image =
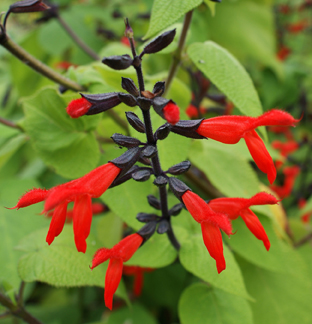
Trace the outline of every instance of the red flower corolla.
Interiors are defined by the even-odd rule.
[[[271,185],[271,189],[275,191],[280,198],[285,198],[289,196],[291,194],[296,178],[300,172],[300,168],[297,166],[292,166],[290,167],[286,167],[283,169],[283,173],[285,177],[283,186]]]
[[[84,98],[80,98],[78,99],[72,100],[68,105],[66,109],[68,115],[73,118],[78,118],[86,114],[92,105],[91,103]]]
[[[283,142],[276,140],[272,142],[272,147],[275,149],[279,150],[281,155],[285,157],[294,152],[300,147],[298,143],[296,141],[292,140],[285,142]]]
[[[78,65],[72,63],[67,61],[61,61],[55,64],[56,68],[62,69],[64,70],[68,70],[71,66],[73,67],[77,67]]]
[[[304,223],[308,223],[310,220],[312,213],[312,211],[309,211],[305,213],[301,216],[301,221]],[[304,198],[300,198],[298,202],[298,206],[300,210],[301,209],[304,208],[306,204],[306,200]]]
[[[273,161],[262,140],[254,129],[260,126],[272,126],[276,125],[289,126],[295,126],[295,123],[299,121],[295,119],[285,111],[277,110],[271,110],[258,117],[236,116],[221,116],[203,120],[196,131],[200,135],[207,137],[226,144],[235,144],[242,138],[244,139],[251,155],[260,170],[267,174],[268,179],[271,184],[273,183],[276,177],[276,170]]]
[[[225,214],[216,212],[201,198],[198,195],[188,190],[181,197],[183,202],[188,210],[196,221],[201,224],[203,239],[205,245],[211,257],[215,259],[218,273],[222,272],[225,269],[226,265],[223,253],[223,248],[222,237],[220,229],[221,229],[228,235],[232,235],[232,229],[231,224],[228,218]]]
[[[291,51],[290,49],[284,46],[282,46],[279,50],[276,55],[278,59],[278,60],[282,61],[286,60],[289,55],[290,55]]]
[[[123,269],[123,274],[128,275],[134,276],[134,284],[133,291],[134,295],[138,297],[139,296],[141,295],[143,287],[144,275],[145,272],[150,272],[154,270],[155,269],[142,267],[136,266],[124,266]]]
[[[107,208],[104,204],[100,203],[92,203],[91,207],[92,213],[92,215],[95,215],[103,213]],[[73,215],[74,217],[73,210],[74,209],[68,209],[66,213],[66,223],[71,223],[73,220]],[[52,217],[54,212],[55,211],[49,211],[47,215],[48,217]]]
[[[66,221],[67,209],[68,203],[74,201],[73,216],[74,239],[78,251],[85,253],[87,245],[86,240],[89,234],[92,220],[92,205],[91,198],[99,198],[107,189],[118,175],[120,173],[120,169],[112,163],[108,163],[100,166],[79,179],[73,180],[67,183],[54,187],[49,190],[41,189],[33,189],[22,196],[14,208],[22,208],[45,200],[44,211],[46,213],[54,209],[52,218],[46,240],[49,245],[53,242],[54,238],[60,234]]]
[[[137,250],[143,242],[143,238],[139,234],[135,233],[126,237],[111,249],[103,248],[99,249],[95,254],[93,258],[92,263],[91,269],[110,259],[106,274],[105,280],[105,284],[104,297],[106,307],[112,310],[113,300],[113,296],[117,289],[121,279],[123,267],[123,263],[129,260]]]
[[[169,123],[173,125],[177,123],[180,119],[180,112],[179,108],[176,104],[171,101],[163,108],[163,113],[164,117],[167,121]]]
[[[186,114],[191,118],[197,118],[199,115],[198,109],[193,105],[191,104],[187,107],[186,112]],[[199,110],[201,114],[205,114],[206,110],[204,107],[200,107]]]
[[[270,131],[277,134],[284,134],[285,136],[288,140],[292,140],[293,139],[293,135],[289,128],[290,127],[278,126],[272,126],[268,127],[269,130]]]
[[[258,218],[249,208],[254,205],[258,205],[275,204],[279,201],[272,195],[264,192],[261,192],[248,199],[246,198],[218,198],[211,200],[208,204],[215,212],[227,214],[227,215],[231,220],[235,220],[239,215],[242,218],[249,230],[253,233],[255,237],[262,241],[266,249],[269,250],[270,246],[270,242],[266,233],[263,227]]]
[[[125,36],[124,35],[121,39],[121,43],[126,46],[129,47],[130,47],[130,43],[128,38]]]
[[[294,34],[296,34],[306,29],[309,25],[306,21],[298,21],[297,23],[289,24],[287,27],[288,32]]]

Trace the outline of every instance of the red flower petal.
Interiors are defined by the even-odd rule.
[[[82,116],[86,114],[92,105],[91,103],[84,98],[80,98],[78,99],[72,100],[68,105],[66,109],[68,115],[73,118],[77,118]]]
[[[163,113],[164,117],[168,122],[169,123],[173,125],[177,123],[180,119],[180,111],[178,106],[172,102],[170,101],[163,109]]]
[[[49,230],[46,237],[46,241],[49,245],[53,242],[54,238],[58,236],[62,231],[66,220],[67,206],[67,202],[66,202],[57,206],[54,211],[50,225]]]
[[[112,310],[113,300],[113,296],[117,289],[122,276],[122,273],[123,263],[121,259],[111,258],[106,272],[104,294],[105,305],[111,310]]]
[[[29,206],[31,205],[42,201],[45,200],[49,192],[49,190],[37,188],[35,188],[25,193],[19,200],[16,206],[15,206],[11,208],[6,208],[9,209],[17,209]]]
[[[93,255],[92,265],[90,268],[92,269],[106,261],[111,257],[111,249],[104,248],[100,248],[102,249],[97,250],[94,256]]]
[[[85,253],[87,246],[86,239],[89,235],[91,226],[92,218],[92,207],[91,196],[87,194],[78,197],[75,200],[73,212],[73,221],[74,237],[76,246],[78,251]]]
[[[273,183],[276,177],[276,170],[273,161],[264,144],[262,140],[254,130],[251,130],[244,135],[244,139],[248,148],[250,153],[259,169],[263,172],[267,174],[268,179],[271,184]]]
[[[254,235],[257,239],[262,240],[265,247],[268,251],[270,248],[270,242],[266,233],[263,227],[258,218],[250,209],[243,210],[240,214],[245,223],[248,228]]]
[[[112,257],[119,258],[121,258],[124,262],[128,261],[137,250],[139,248],[143,241],[143,239],[139,234],[135,233],[128,236],[123,239],[111,249],[111,253]]]
[[[201,224],[203,239],[205,245],[211,257],[215,259],[218,273],[222,272],[226,267],[226,265],[223,253],[223,247],[222,236],[220,231],[219,228],[208,222],[202,222]]]

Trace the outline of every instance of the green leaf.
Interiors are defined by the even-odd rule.
[[[227,293],[221,290],[207,286],[206,284],[200,283],[196,283],[186,288],[182,294],[179,303],[179,316],[182,324],[203,324],[203,318],[205,323],[222,324],[253,324],[252,313],[248,303],[245,299]]]
[[[94,119],[85,116],[77,119],[71,119],[67,114],[65,109],[67,105],[66,97],[59,95],[55,89],[47,88],[42,90],[34,96],[23,100],[22,104],[25,112],[25,119],[22,125],[31,138],[32,142],[40,157],[49,165],[55,168],[57,173],[67,178],[73,178],[81,176],[90,171],[96,166],[99,158],[99,151],[97,142],[93,133],[89,132],[94,128]]]
[[[307,268],[299,253],[277,237],[273,229],[271,220],[265,217],[258,216],[270,240],[271,246],[269,251],[266,250],[261,241],[254,237],[240,217],[236,220],[232,222],[234,235],[232,235],[230,239],[225,238],[233,250],[245,259],[254,264],[262,268],[281,273],[289,273],[295,276],[299,273],[307,272]]]
[[[10,210],[3,208],[2,209],[0,220],[0,228],[2,247],[0,250],[0,262],[1,266],[0,277],[0,281],[5,283],[13,289],[17,290],[21,279],[18,274],[17,269],[18,260],[21,255],[22,254],[14,249],[20,239],[35,229],[45,226],[46,221],[42,216],[38,216],[42,209],[41,203],[18,210]],[[2,181],[0,191],[0,202],[1,206],[11,207],[15,206],[20,196],[27,190],[39,186],[34,180],[9,180],[7,181]]]
[[[144,40],[154,35],[160,31],[168,27],[177,21],[181,17],[189,11],[195,8],[201,4],[203,0],[173,0],[169,2],[165,0],[154,0],[153,4],[150,23],[149,28],[144,38]]]
[[[209,283],[214,287],[218,288],[235,295],[249,299],[250,297],[246,290],[241,272],[230,250],[224,245],[224,255],[226,262],[226,269],[218,275],[215,261],[209,254],[204,244],[201,234],[187,235],[185,230],[182,228],[175,232],[178,234],[178,239],[182,245],[179,254],[181,264],[190,272],[201,279]]]
[[[102,197],[105,202],[111,210],[130,226],[136,230],[140,229],[144,224],[139,222],[136,217],[139,212],[144,212],[151,213],[155,211],[148,204],[147,199],[147,195],[152,194],[155,189],[151,181],[141,182],[137,182],[132,179],[121,185],[108,190],[105,193]]]
[[[215,14],[216,8],[216,3],[211,1],[212,0],[204,0],[205,4],[207,5],[211,12],[211,14],[214,18]]]
[[[22,251],[27,252],[21,258],[18,265],[18,270],[21,277],[25,282],[40,281],[54,286],[61,287],[98,286],[103,288],[108,261],[102,264],[91,271],[89,267],[92,261],[93,256],[97,249],[102,247],[100,242],[90,233],[87,242],[88,246],[85,254],[76,251],[72,230],[72,224],[65,225],[62,232],[49,247],[45,241],[47,233],[47,228],[39,230],[30,234],[20,242],[17,248]],[[125,296],[124,285],[119,285],[119,296]]]
[[[227,145],[223,145],[213,140],[209,139],[208,141],[194,141],[192,144],[189,156],[192,163],[204,172],[208,178],[217,189],[227,196],[232,197],[244,197],[249,198],[253,195],[259,192],[259,185],[257,177],[254,171],[246,160],[234,152],[227,150]]]
[[[152,314],[151,314],[140,304],[136,302],[136,303],[132,304],[132,308],[126,307],[120,308],[115,310],[109,315],[108,319],[103,322],[89,323],[92,324],[119,324],[132,323],[157,324],[157,322]]]
[[[20,134],[16,136],[7,141],[0,149],[0,169],[10,158],[26,141],[26,135],[24,134]]]
[[[143,267],[147,267],[156,268],[164,267],[174,262],[177,257],[177,252],[172,245],[169,240],[166,234],[162,235],[156,233],[141,247],[140,247],[130,260],[125,264],[130,265],[135,265]]]
[[[298,276],[293,276],[288,274],[272,272],[257,267],[241,259],[239,261],[247,288],[250,293],[257,301],[250,304],[253,312],[255,324],[291,324],[296,323],[307,324],[311,323],[311,317],[310,306],[312,302],[312,288],[310,276],[301,274]]]
[[[228,51],[212,41],[208,41],[204,43],[195,43],[189,46],[187,52],[189,56],[196,66],[200,70],[226,95],[243,114],[251,116],[259,116],[262,112],[262,107],[257,93],[251,79],[246,71],[233,55],[231,55]]]

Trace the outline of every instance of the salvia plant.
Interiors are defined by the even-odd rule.
[[[60,85],[58,89],[48,87],[23,102],[26,120],[16,124],[3,118],[2,124],[29,134],[35,146],[62,177],[67,175],[74,180],[58,182],[44,188],[35,185],[22,194],[13,207],[6,205],[8,209],[22,209],[43,202],[43,214],[51,220],[45,238],[50,252],[54,245],[61,260],[62,254],[71,244],[67,238],[68,223],[72,223],[75,251],[71,248],[68,262],[73,266],[47,268],[49,261],[40,270],[36,265],[45,254],[22,256],[19,262],[19,275],[23,280],[15,305],[10,296],[1,293],[0,303],[9,310],[4,315],[14,315],[30,323],[41,323],[23,307],[21,300],[25,282],[40,281],[62,286],[98,285],[98,277],[105,277],[104,292],[105,306],[111,310],[120,308],[119,300],[113,304],[114,294],[129,302],[122,279],[123,274],[135,276],[133,299],[141,295],[143,287],[143,274],[175,262],[205,282],[192,284],[182,296],[179,312],[181,323],[193,323],[192,317],[182,307],[194,306],[194,323],[266,323],[254,319],[259,312],[255,306],[253,317],[247,301],[256,302],[247,292],[237,266],[228,245],[242,258],[261,266],[268,271],[279,271],[287,262],[274,261],[275,256],[289,254],[300,264],[301,260],[285,242],[281,243],[263,217],[256,214],[270,213],[267,204],[280,208],[281,199],[290,196],[301,167],[292,161],[292,165],[283,167],[285,160],[305,143],[311,146],[306,138],[301,144],[289,137],[287,143],[276,139],[271,146],[280,151],[280,157],[274,162],[263,140],[267,137],[265,126],[276,133],[291,134],[290,127],[295,127],[304,116],[301,112],[297,117],[282,109],[269,109],[263,113],[259,99],[252,83],[244,69],[232,55],[214,42],[194,43],[188,47],[187,53],[194,65],[181,66],[192,81],[193,97],[184,114],[177,103],[179,95],[183,96],[183,87],[172,99],[170,90],[179,64],[196,1],[182,1],[178,5],[185,17],[183,27],[170,28],[167,21],[164,26],[155,25],[160,13],[166,17],[164,1],[154,1],[148,37],[159,32],[156,37],[140,46],[128,19],[125,17],[124,48],[131,50],[119,55],[111,55],[101,58],[80,39],[66,24],[57,5],[39,0],[23,0],[11,4],[0,25],[0,44],[15,56],[37,71]],[[70,68],[66,78],[38,61],[12,41],[8,34],[7,22],[10,15],[44,11],[40,22],[56,20],[62,25],[79,47],[93,59],[101,62],[87,76],[88,70]],[[209,172],[204,176],[197,161],[210,162],[208,167],[217,170],[228,154],[232,156],[233,164],[227,163],[226,168],[241,167],[236,178],[240,181],[246,169],[247,191],[228,194],[230,190],[220,192],[213,187],[218,179]],[[97,125],[108,116],[117,124],[118,132],[105,141],[115,143],[122,151],[116,148],[107,156],[104,151],[100,164],[92,160],[82,172],[74,170],[81,162],[94,158],[95,140],[89,132],[95,128],[104,134],[106,130]],[[179,41],[167,79],[147,76],[143,70],[145,60],[153,60],[154,54],[165,51],[174,44],[178,32]],[[249,181],[254,182],[254,172],[246,162],[233,154],[232,147],[240,141],[259,175],[264,174],[271,186],[248,190]],[[118,78],[122,91],[116,91],[107,79],[103,94],[100,78],[103,65],[108,74],[115,70],[113,79]],[[119,215],[127,225],[101,222],[94,216],[110,210]],[[216,116],[209,116],[210,109],[201,106],[204,99],[208,99],[219,105],[215,110],[224,112]],[[221,321],[213,320],[214,312],[224,311],[228,307],[239,314],[230,319],[221,313]],[[108,226],[103,233],[111,233],[110,243],[104,244],[106,238],[96,239],[92,229],[101,233],[103,226]],[[279,236],[292,238],[292,234],[287,224],[277,226]],[[201,309],[201,299],[211,303],[216,298],[218,311],[209,307],[209,311]],[[54,272],[66,271],[62,280],[46,279]],[[69,131],[53,136],[55,122]],[[284,185],[273,184],[277,177],[277,170],[282,170]],[[110,38],[116,37],[113,31],[99,27],[99,32]],[[47,109],[47,116],[53,118],[44,125],[38,116]],[[296,200],[304,209],[306,197],[298,192]],[[76,266],[83,267],[82,281],[74,274]],[[18,248],[23,251],[30,251],[26,241],[22,240]],[[66,107],[54,121],[54,112],[65,103]],[[276,53],[279,60],[284,60],[286,51]],[[224,93],[211,92],[212,83]],[[43,230],[29,238],[39,237],[42,243]],[[292,25],[287,27],[290,34],[299,28]],[[309,221],[310,213],[302,215],[305,224]],[[214,1],[206,1],[211,10],[215,9]],[[191,142],[193,147],[189,154],[184,152]],[[125,107],[125,119],[120,113],[120,106]],[[56,242],[63,236],[65,241],[59,247]],[[177,151],[182,160],[171,159]],[[70,94],[69,90],[80,92],[80,97]],[[205,179],[206,175],[212,176],[213,185]],[[263,246],[251,247],[258,239]],[[242,114],[231,114],[235,106]],[[216,150],[224,153],[208,158]],[[230,244],[235,237],[243,242]],[[66,69],[71,65],[64,62],[60,66]],[[67,154],[72,149],[83,153]],[[127,188],[127,184],[135,182],[139,184]],[[268,323],[276,319],[275,315],[268,318]],[[246,267],[246,261],[241,260],[241,268]],[[209,312],[209,322],[202,316]],[[194,183],[199,186],[199,191],[193,188]],[[92,254],[94,258],[79,257]],[[308,316],[301,323],[309,323]],[[134,323],[145,323],[143,318]],[[260,261],[253,255],[259,253]],[[42,247],[30,247],[36,251]],[[65,169],[60,165],[65,161]],[[63,148],[62,141],[67,143]],[[177,161],[168,165],[171,160]]]

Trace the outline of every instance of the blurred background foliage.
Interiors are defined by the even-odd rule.
[[[106,264],[90,272],[89,265],[96,249],[103,246],[110,247],[117,243],[124,233],[141,226],[135,217],[138,212],[152,212],[145,195],[157,193],[151,181],[137,183],[132,180],[105,193],[103,199],[110,211],[94,217],[86,255],[79,254],[73,244],[71,225],[67,227],[49,248],[44,241],[50,221],[41,214],[42,204],[17,211],[1,210],[0,219],[0,291],[14,302],[21,283],[26,282],[23,298],[27,310],[44,323],[169,324],[198,324],[215,323],[266,324],[311,323],[312,281],[311,277],[312,261],[310,214],[312,210],[312,137],[311,130],[312,100],[312,1],[305,0],[224,0],[219,4],[210,1],[174,0],[170,2],[162,0],[54,0],[49,4],[59,6],[60,16],[81,39],[101,57],[131,53],[124,39],[124,16],[128,17],[134,32],[137,48],[141,49],[146,40],[166,29],[177,28],[177,36],[171,45],[156,55],[144,55],[143,67],[147,89],[152,90],[154,82],[166,79],[183,25],[183,17],[188,10],[195,8],[180,68],[167,95],[179,105],[182,119],[192,118],[188,109],[202,83],[196,83],[198,52],[194,46],[210,40],[224,48],[240,62],[253,81],[243,75],[215,75],[211,75],[208,94],[197,104],[205,118],[227,113],[259,115],[263,111],[277,107],[286,110],[301,121],[297,127],[282,133],[276,129],[260,130],[274,161],[280,161],[276,186],[283,188],[284,199],[277,207],[260,206],[253,208],[264,225],[271,242],[271,249],[268,253],[239,220],[232,223],[237,235],[225,239],[225,254],[227,269],[218,276],[214,263],[203,245],[199,227],[185,210],[172,221],[182,247],[178,255],[165,236],[155,235],[135,254],[128,264],[156,269],[145,274],[142,296],[137,297],[132,293],[133,278],[125,275],[116,295],[113,312],[106,310],[103,301],[103,288]],[[116,123],[116,117],[107,114],[71,120],[65,110],[68,102],[80,95],[71,91],[61,94],[54,83],[30,69],[0,47],[0,117],[14,122],[18,127],[9,127],[0,123],[0,206],[12,207],[26,190],[35,187],[48,188],[83,175],[99,165],[119,156],[122,152],[109,138],[114,132],[135,134]],[[192,174],[182,178],[206,200],[221,195],[232,197],[249,197],[262,190],[269,191],[267,179],[254,165],[244,143],[229,146],[211,141],[194,141],[171,134],[166,141],[159,143],[160,158],[164,169],[185,159],[190,159],[193,165]],[[75,44],[56,19],[44,21],[42,12],[19,15],[11,14],[6,28],[10,37],[39,60],[87,88],[90,93],[121,91],[121,76],[129,77],[136,81],[135,70],[114,71],[91,58]],[[301,169],[290,188],[286,187],[285,167],[295,167]],[[7,313],[5,307],[0,306],[0,324],[23,322]],[[294,151],[283,153],[273,141],[298,143]],[[122,104],[114,109],[120,119],[129,108]],[[13,1],[1,0],[0,12],[6,11]],[[228,95],[241,84],[249,90]],[[153,125],[161,126],[162,120],[153,115]],[[170,204],[176,204],[175,198],[169,195]],[[255,106],[248,105],[250,99],[257,101]],[[200,80],[208,80],[200,73]]]

